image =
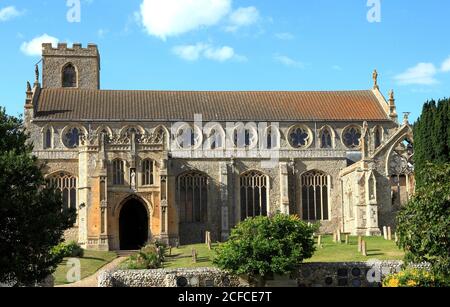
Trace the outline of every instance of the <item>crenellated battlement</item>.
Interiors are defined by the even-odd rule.
[[[82,44],[78,43],[73,43],[72,47],[69,47],[67,43],[58,43],[56,48],[50,43],[42,43],[42,55],[45,56],[75,56],[73,55],[84,57],[82,56],[93,57],[98,57],[99,54],[97,44],[88,44],[86,48],[83,48]]]

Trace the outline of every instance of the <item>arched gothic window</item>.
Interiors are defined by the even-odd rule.
[[[206,223],[208,219],[208,177],[200,172],[190,172],[178,177],[177,184],[180,213],[180,223]]]
[[[142,184],[145,185],[153,185],[154,183],[154,161],[149,159],[145,160],[144,160],[142,164]]]
[[[68,88],[72,88],[77,87],[77,73],[75,67],[71,64],[67,64],[64,68],[62,73],[63,75],[62,86]]]
[[[80,131],[78,128],[74,127],[67,130],[63,136],[63,142],[66,147],[71,148],[76,148],[79,146],[80,138]]]
[[[328,176],[324,173],[319,171],[311,171],[306,173],[301,176],[302,194],[302,214],[303,220],[311,221],[328,220],[329,218],[328,190],[329,184]]]
[[[374,139],[374,143],[375,149],[376,149],[381,146],[382,140],[382,128],[380,127],[376,127],[375,130]]]
[[[255,146],[257,143],[258,138],[257,133],[253,128],[246,128],[242,126],[240,126],[234,130],[234,143],[237,148],[247,148]]]
[[[328,127],[324,127],[326,128],[323,128],[320,134],[320,148],[325,149],[329,149],[333,148],[332,135],[332,134],[329,128]]]
[[[52,129],[49,127],[45,129],[43,137],[43,148],[46,149],[50,149],[52,148],[52,144],[53,134]]]
[[[260,172],[256,171],[252,171],[246,173],[241,176],[240,181],[241,212],[241,219],[242,221],[250,217],[263,216],[267,216],[267,203],[268,199],[267,195],[268,191],[268,180],[267,176]]]
[[[68,173],[62,172],[51,176],[47,178],[48,181],[51,187],[61,192],[64,208],[68,208],[77,209],[77,178]]]
[[[280,147],[280,138],[281,138],[279,129],[277,127],[271,126],[267,128],[265,133],[266,141],[265,139],[266,144],[264,144],[266,147],[262,149],[276,149]]]
[[[124,164],[125,164],[123,160],[117,159],[115,160],[114,160],[112,164],[112,168],[113,176],[112,175],[113,181],[113,185],[124,185],[125,181],[125,173],[124,168],[125,170]]]

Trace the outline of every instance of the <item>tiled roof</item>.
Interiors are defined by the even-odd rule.
[[[358,91],[300,92],[266,91],[262,92],[248,91],[244,92],[236,91],[229,92],[223,91],[206,92],[196,91],[123,91],[101,90],[63,89],[42,89],[40,93],[36,108],[35,119],[40,120],[89,121],[131,121],[135,120],[144,121],[193,121],[195,114],[203,114],[203,121],[307,121],[311,120],[336,121],[372,121],[387,120],[389,119],[372,90]]]

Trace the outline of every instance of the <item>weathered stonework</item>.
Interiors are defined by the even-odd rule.
[[[297,272],[291,276],[267,278],[267,286],[278,285],[304,287],[379,287],[387,275],[397,273],[402,270],[403,261],[378,261],[376,262],[352,262],[330,263],[307,263],[301,264]],[[104,271],[99,275],[98,282],[98,287],[249,287],[248,281],[242,278],[214,268],[200,268],[196,269],[176,269],[170,270],[166,269],[152,270],[128,270]],[[411,267],[422,269],[430,269],[429,264],[411,265]]]
[[[300,215],[305,221],[305,190],[301,179],[308,174],[319,171],[326,183],[320,193],[324,212],[309,222],[321,222],[321,233],[332,233],[338,230],[351,234],[380,235],[380,227],[387,225],[395,227],[395,215],[401,205],[414,191],[414,177],[412,173],[406,174],[391,172],[397,147],[406,139],[412,140],[412,130],[408,123],[398,124],[394,115],[395,105],[392,100],[388,103],[377,89],[372,90],[386,114],[386,119],[362,122],[352,120],[328,121],[283,121],[279,123],[278,150],[221,149],[189,150],[182,151],[174,145],[175,136],[170,133],[175,121],[156,119],[139,122],[128,119],[110,121],[90,119],[82,122],[78,119],[60,120],[42,119],[42,114],[35,114],[41,92],[48,89],[55,90],[62,87],[62,69],[69,63],[77,70],[77,87],[69,91],[88,90],[96,92],[99,88],[100,60],[97,47],[93,45],[83,48],[78,44],[70,48],[61,43],[56,49],[44,43],[43,54],[43,87],[37,79],[33,89],[26,89],[25,124],[34,145],[34,153],[43,165],[47,178],[65,177],[66,182],[60,181],[60,190],[66,193],[66,203],[75,198],[77,203],[70,203],[79,212],[76,227],[68,232],[70,238],[76,238],[74,232],[78,229],[78,242],[89,249],[116,250],[121,249],[121,236],[126,236],[121,229],[121,218],[133,202],[138,202],[144,210],[147,240],[162,240],[172,244],[202,242],[206,231],[211,232],[212,241],[226,240],[231,231],[248,213],[243,205],[242,178],[250,172],[261,173],[266,182],[264,186],[258,186],[262,207],[269,216],[278,212]],[[208,183],[203,195],[207,200],[204,220],[182,222],[180,205],[198,206],[199,200],[181,199],[179,177],[196,171],[206,177]],[[349,148],[344,144],[344,133],[348,127],[355,127],[365,132],[359,147]],[[309,132],[308,143],[296,149],[289,141],[290,135],[295,127],[301,127]],[[320,134],[325,129],[329,129],[331,146],[322,149]],[[227,142],[233,143],[232,136],[225,134],[228,122],[217,122],[216,129],[221,130]],[[152,182],[145,183],[145,161],[152,161]],[[398,188],[397,194],[393,193],[392,179],[394,175],[406,184]],[[375,131],[381,131],[381,145],[375,148]],[[71,177],[76,180],[76,192],[66,186]],[[124,163],[118,171],[123,180],[116,182],[117,172],[116,160]],[[67,145],[71,138],[77,138],[78,144],[72,147]],[[70,136],[73,129],[80,135]],[[257,148],[262,139],[252,144]],[[200,139],[206,141],[206,136],[201,134]],[[194,198],[201,195],[193,192]],[[120,113],[115,118],[122,118]]]

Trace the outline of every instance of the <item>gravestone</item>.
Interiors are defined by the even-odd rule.
[[[345,244],[348,245],[349,243],[349,236],[347,233],[345,236]]]
[[[362,254],[363,256],[367,256],[367,247],[366,242],[364,239],[362,242]]]
[[[385,225],[383,228],[383,233],[385,241],[386,240],[388,240],[387,229],[387,228]]]
[[[317,243],[319,247],[321,246],[322,242],[322,237],[320,234],[318,237],[318,243]]]
[[[361,253],[362,253],[362,236],[358,236],[358,252]]]
[[[387,231],[388,233],[387,232],[388,240],[391,241],[392,241],[392,231],[390,226],[389,226]]]
[[[197,259],[198,255],[196,250],[194,249],[192,249],[192,261],[193,263],[197,263]]]

